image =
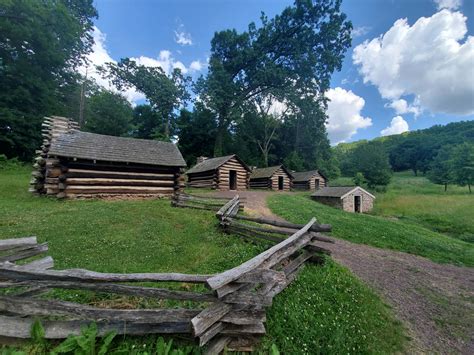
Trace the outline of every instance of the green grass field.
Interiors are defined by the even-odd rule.
[[[437,262],[468,266],[474,266],[474,245],[458,239],[436,232],[422,225],[418,225],[412,221],[406,221],[371,215],[350,213],[318,203],[310,199],[309,193],[301,193],[292,195],[272,195],[268,200],[269,206],[273,212],[290,221],[297,223],[304,223],[314,216],[322,223],[330,223],[333,227],[332,236],[355,242],[382,248],[392,249],[423,256]]]
[[[474,243],[474,194],[469,194],[467,187],[449,186],[447,192],[444,192],[444,187],[430,182],[424,176],[414,176],[412,172],[402,172],[393,174],[392,181],[388,187],[386,193],[376,193],[377,199],[372,214],[396,218],[405,222],[423,226],[434,231],[459,239]],[[346,185],[352,185],[351,178],[341,178],[331,182],[331,186]]]
[[[41,242],[47,241],[57,269],[70,268],[84,268],[105,272],[164,272],[209,273],[222,271],[249,259],[261,251],[263,247],[245,243],[236,237],[228,236],[219,232],[216,219],[211,212],[172,208],[168,200],[114,201],[59,201],[43,197],[34,197],[27,192],[30,167],[20,167],[0,171],[0,239],[36,235]],[[324,266],[308,266],[302,272],[297,281],[276,298],[268,314],[267,335],[262,345],[262,353],[268,353],[271,345],[275,344],[284,354],[333,353],[391,353],[403,350],[406,344],[403,327],[394,318],[389,308],[370,290],[345,269],[329,260]],[[156,336],[142,337],[117,337],[109,351],[122,353],[149,354],[155,349]],[[98,301],[91,294],[65,294],[70,299],[85,302]],[[20,348],[26,352],[38,351],[38,345],[30,344]],[[49,343],[40,351],[48,352],[54,344]],[[139,304],[141,300],[130,300],[135,304]],[[3,347],[2,352],[12,351]],[[183,346],[184,342],[174,339]]]

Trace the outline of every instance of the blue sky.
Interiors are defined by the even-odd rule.
[[[474,0],[343,0],[343,10],[354,25],[353,46],[347,53],[341,72],[334,74],[331,86],[328,131],[332,143],[369,138],[458,121],[474,119],[474,39],[473,34]],[[223,0],[162,0],[96,0],[95,4],[99,12],[94,35],[96,44],[90,58],[93,65],[130,56],[145,65],[158,65],[167,70],[178,66],[195,78],[206,72],[206,64],[214,32],[230,28],[243,32],[251,21],[258,22],[262,10],[270,17],[282,11],[292,1],[268,0]],[[125,95],[132,101],[140,102],[144,97],[130,89]]]

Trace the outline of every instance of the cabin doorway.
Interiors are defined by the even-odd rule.
[[[279,176],[278,179],[278,190],[283,190],[284,188],[284,178],[283,176]]]
[[[359,213],[361,212],[361,196],[354,196],[354,212]]]
[[[232,190],[237,190],[237,174],[236,170],[230,170],[229,173],[229,189]]]
[[[319,179],[315,179],[315,188],[317,191],[320,187],[320,180]]]

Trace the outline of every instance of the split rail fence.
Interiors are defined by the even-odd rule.
[[[39,244],[35,237],[0,240],[0,326],[0,336],[16,338],[29,338],[34,319],[39,319],[45,330],[45,338],[58,339],[79,333],[82,326],[95,322],[100,336],[112,330],[120,334],[138,335],[147,334],[180,334],[196,338],[200,346],[206,346],[207,354],[218,354],[224,350],[251,351],[265,333],[266,308],[271,306],[273,298],[292,282],[306,260],[319,262],[321,253],[329,253],[317,243],[332,241],[320,233],[330,230],[330,226],[317,224],[314,218],[305,225],[299,225],[237,215],[241,200],[236,196],[219,209],[216,215],[225,231],[254,241],[259,240],[272,241],[274,245],[260,254],[238,266],[218,274],[204,275],[173,273],[136,273],[130,274],[102,273],[81,269],[53,270],[54,262],[50,256],[37,258],[48,250],[47,243]],[[94,307],[79,303],[37,297],[53,289],[86,290],[101,293],[140,297],[155,300],[178,300],[186,304],[181,308],[119,309]],[[173,288],[170,284],[181,286],[188,284],[203,285],[195,287],[196,291],[184,291]],[[142,286],[151,282],[155,286]],[[157,283],[165,286],[156,287]]]

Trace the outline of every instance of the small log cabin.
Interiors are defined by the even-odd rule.
[[[292,188],[296,189],[307,190],[319,190],[319,189],[327,186],[327,178],[321,173],[317,170],[311,170],[313,171],[299,172],[293,172],[292,174],[293,178],[292,183]]]
[[[121,196],[146,197],[168,196],[184,187],[184,178],[182,174],[186,164],[178,148],[173,143],[151,140],[117,137],[84,132],[77,129],[77,124],[68,118],[54,117],[46,118],[43,124],[43,133],[44,141],[35,163],[30,184],[30,192],[55,196],[59,198],[70,197],[98,197]]]
[[[291,187],[292,176],[286,168],[282,165],[279,165],[266,168],[257,168],[253,170],[250,176],[250,188],[260,189],[270,189],[280,191],[289,191]]]
[[[348,212],[361,213],[369,212],[373,207],[375,196],[359,186],[343,186],[339,187],[325,187],[317,191],[311,195],[314,200],[343,210]]]
[[[214,158],[208,158],[202,157],[198,158],[198,163],[192,168],[186,172],[188,179],[187,186],[198,188],[208,188],[222,190],[244,190],[248,189],[249,183],[250,169],[236,154]]]

